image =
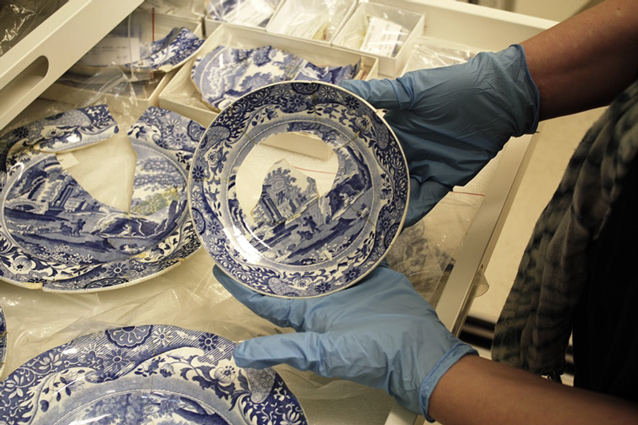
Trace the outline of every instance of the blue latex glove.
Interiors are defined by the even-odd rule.
[[[538,126],[539,112],[539,92],[529,73],[523,49],[520,45],[515,45],[496,53],[480,53],[465,64],[410,72],[395,80],[345,81],[340,85],[365,99],[377,108],[388,110],[385,117],[401,142],[408,161],[411,177],[411,194],[406,226],[414,224],[456,185],[464,185],[481,170],[487,162],[497,154],[511,137],[534,132]]]
[[[285,363],[301,370],[308,370],[325,377],[337,377],[384,390],[405,407],[430,419],[427,414],[430,395],[443,374],[463,356],[476,351],[452,335],[439,320],[433,308],[414,289],[411,283],[402,275],[384,266],[379,266],[359,284],[324,297],[301,299],[285,299],[261,295],[237,283],[216,267],[213,271],[217,279],[241,302],[257,314],[282,327],[292,327],[298,332],[254,338],[239,344],[234,351],[235,362],[241,367],[263,368]]]

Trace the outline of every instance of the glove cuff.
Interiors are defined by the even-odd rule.
[[[471,354],[478,355],[477,351],[469,345],[459,341],[459,342],[450,349],[446,355],[441,358],[427,376],[421,385],[419,391],[419,403],[422,415],[430,422],[436,421],[428,415],[429,405],[429,400],[431,395],[442,376],[459,360],[466,355]]]
[[[514,44],[502,52],[518,69],[513,75],[513,88],[520,98],[520,102],[513,102],[513,106],[519,105],[521,115],[526,117],[525,123],[521,123],[520,127],[516,129],[514,136],[518,137],[524,134],[531,134],[535,133],[538,127],[540,114],[540,94],[529,70],[523,45],[518,44]]]

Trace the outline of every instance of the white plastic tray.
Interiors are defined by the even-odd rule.
[[[4,127],[23,110],[72,65],[138,6],[143,0],[113,0],[108,2],[100,0],[70,0],[0,58],[0,129]]]

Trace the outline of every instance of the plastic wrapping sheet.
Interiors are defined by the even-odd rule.
[[[260,28],[265,28],[275,12],[281,0],[207,0],[205,7],[207,16],[215,21],[224,22],[251,27]]]
[[[356,2],[352,0],[284,0],[279,9],[267,27],[267,31],[300,38],[324,41],[329,41],[333,39],[343,21],[350,13]]]
[[[17,0],[15,1],[7,1],[0,3],[0,56],[7,52],[10,48],[16,44],[47,18],[57,11],[58,9],[66,3],[66,0],[47,0],[43,1],[33,0]]]
[[[465,45],[454,43],[444,40],[424,36],[417,39],[413,47],[412,52],[406,66],[406,71],[411,71],[421,69],[433,68],[458,64],[466,62],[478,53],[477,49]]]
[[[361,3],[340,31],[336,41],[337,44],[348,48],[386,57],[395,57],[401,49],[422,16],[409,11],[368,3]]]
[[[86,54],[70,69],[70,73],[91,76],[98,73],[116,72],[122,70],[129,74],[132,80],[139,81],[151,79],[155,72],[166,73],[178,67],[194,55],[198,48],[203,44],[203,40],[192,31],[196,25],[194,22],[146,12],[138,9],[114,29]],[[180,27],[181,23],[187,24],[192,28]]]
[[[181,66],[197,53],[204,41],[201,37],[201,23],[168,16],[149,13],[138,10],[126,19],[42,94],[44,98],[68,104],[73,108],[99,104],[108,104],[111,111],[120,114],[122,120],[133,117],[138,118],[144,110],[159,103],[159,93]]]
[[[204,4],[204,0],[145,0],[139,7],[140,10],[162,14],[178,16],[193,19],[200,19],[205,15]]]

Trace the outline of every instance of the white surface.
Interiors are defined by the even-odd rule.
[[[560,21],[565,19],[579,11],[591,1],[589,0],[563,0],[559,1],[551,0],[514,0],[512,11],[518,13]]]
[[[107,2],[99,0],[70,0],[0,58],[0,123],[0,128],[3,128],[73,64],[139,5],[142,0],[114,0]]]

